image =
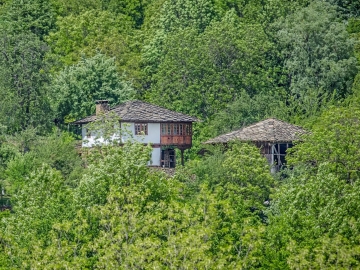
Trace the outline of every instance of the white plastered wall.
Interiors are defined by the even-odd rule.
[[[123,129],[123,133],[122,140],[123,142],[127,140],[129,137],[128,133],[129,135],[130,133],[134,140],[139,142],[146,143],[159,144],[160,142],[160,123],[148,123],[148,135],[135,135],[135,127],[134,123],[123,123],[122,122],[121,127]]]
[[[161,156],[161,148],[153,148],[152,153],[151,160],[152,161],[148,163],[148,165],[155,166],[160,166]]]
[[[143,143],[160,144],[160,123],[148,123],[148,135],[135,135],[135,128],[134,123],[122,123],[121,128],[123,129],[122,134],[122,142],[124,142],[132,137],[133,140]],[[92,132],[88,138],[87,135],[87,131],[84,125],[82,127],[82,147],[91,147],[96,144],[100,144],[104,143],[104,139],[100,136]],[[153,148],[151,158],[151,162],[149,162],[149,165],[156,166],[160,166],[161,154],[161,148]],[[119,135],[114,134],[111,139],[117,139]]]

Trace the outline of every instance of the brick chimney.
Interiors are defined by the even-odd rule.
[[[109,111],[109,107],[108,100],[97,100],[95,101],[96,107],[96,115],[98,115],[102,113],[107,113],[105,112]]]

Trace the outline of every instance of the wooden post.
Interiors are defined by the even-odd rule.
[[[181,165],[184,166],[184,149],[180,149],[181,151]]]
[[[280,144],[280,143],[276,145],[278,145],[278,149],[277,153],[278,157],[278,164],[276,165],[281,166],[282,165],[280,157]]]
[[[274,154],[275,150],[274,152],[275,148],[275,146],[273,143],[271,146],[271,173],[276,173],[276,169],[274,165],[274,156],[275,152]]]

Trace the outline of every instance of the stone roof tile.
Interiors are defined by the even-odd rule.
[[[205,142],[205,144],[226,143],[233,140],[248,141],[280,142],[291,142],[299,139],[299,135],[306,133],[306,131],[302,128],[274,118],[270,118],[235,131],[225,134],[219,136],[209,140]]]
[[[197,118],[184,114],[166,109],[162,107],[141,101],[137,100],[132,100],[119,105],[109,110],[109,112],[113,112],[120,117],[121,121],[130,122],[190,122],[194,122],[199,121]],[[96,115],[92,115],[79,120],[72,123],[74,124],[85,124],[97,120]]]

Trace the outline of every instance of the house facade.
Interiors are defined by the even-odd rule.
[[[100,100],[96,102],[96,114],[79,120],[73,123],[82,126],[82,147],[90,147],[100,143],[105,143],[104,139],[99,135],[88,131],[87,124],[96,121],[102,115],[106,116],[107,114],[111,113],[119,117],[120,121],[121,139],[119,134],[113,134],[111,138],[124,142],[130,139],[146,144],[150,143],[153,149],[152,151],[150,165],[170,168],[174,168],[176,164],[175,147],[181,151],[181,163],[183,164],[183,151],[192,147],[192,123],[199,120],[197,118],[163,108],[159,106],[136,100],[126,102],[110,109],[107,100]]]
[[[239,141],[250,142],[254,144],[259,148],[261,153],[268,161],[271,166],[271,171],[275,172],[281,169],[285,164],[285,158],[287,149],[293,146],[294,141],[299,140],[301,134],[307,133],[304,129],[298,126],[273,118],[270,118],[232,132],[218,136],[205,142],[205,144],[225,144],[229,142],[238,140]]]

